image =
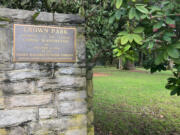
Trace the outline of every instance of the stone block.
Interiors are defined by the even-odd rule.
[[[69,88],[85,88],[86,86],[86,78],[84,77],[69,76],[61,75],[63,76],[58,76],[54,79],[43,78],[37,82],[37,89],[38,91],[42,91],[53,90],[53,91],[57,90],[61,90]]]
[[[27,135],[27,133],[25,129],[21,127],[13,127],[10,132],[9,135]]]
[[[46,130],[48,129],[43,129],[41,130],[40,130],[33,132],[33,135],[57,135],[56,132],[57,131]]]
[[[59,132],[58,135],[65,135],[65,133],[63,132]]]
[[[50,72],[53,66],[53,63],[14,63],[13,66],[14,64],[14,69],[17,70],[24,69],[39,70],[43,73],[41,74],[48,72]],[[45,75],[47,75],[46,73]]]
[[[66,125],[65,126],[65,121],[62,119],[48,119],[46,120],[41,120],[37,123],[33,123],[35,122],[28,124],[29,126],[28,125],[30,133],[30,134],[37,135],[41,134],[44,135],[44,134],[41,133],[49,133],[49,131],[59,131],[64,129]]]
[[[77,24],[82,23],[86,20],[85,19],[77,15],[69,14],[65,14],[55,13],[55,17],[54,17],[56,22],[61,23],[72,23],[70,24],[74,23]]]
[[[39,91],[48,91],[48,90],[52,91],[53,89],[53,91],[58,90],[61,88],[58,84],[58,83],[55,79],[44,78],[40,79],[38,82],[37,80],[37,84],[36,89]]]
[[[57,68],[68,67],[81,68],[86,68],[86,63],[85,62],[83,63],[56,63],[55,66]]]
[[[57,68],[72,67],[74,67],[72,66],[77,64],[72,63],[56,63],[55,66]]]
[[[40,12],[40,13],[35,19],[35,21],[44,22],[53,22],[53,14],[51,13],[44,12]]]
[[[0,51],[1,53],[0,54],[2,55],[4,51],[8,51],[9,46],[8,45],[8,36],[7,38],[8,34],[8,30],[4,28],[0,28],[0,36],[1,34],[0,39]]]
[[[81,69],[79,68],[75,68],[69,67],[67,68],[60,68],[56,71],[55,75],[62,75],[60,74],[65,75],[81,75]]]
[[[81,74],[84,75],[86,75],[86,68],[82,68],[81,70]]]
[[[4,109],[5,107],[4,102],[4,98],[2,97],[0,97],[0,109]]]
[[[79,88],[83,88],[86,87],[86,78],[85,77],[81,77],[69,76],[59,76],[56,78],[56,82],[57,81],[59,86],[62,87]]]
[[[64,125],[65,123],[64,129],[67,129],[75,127],[83,127],[87,125],[87,118],[86,114],[79,114],[77,115],[72,115],[72,117],[67,117],[69,118],[64,117]]]
[[[6,99],[6,105],[8,108],[19,107],[33,106],[37,106],[44,105],[51,103],[52,99],[52,94],[38,94],[36,95],[20,95],[8,97]]]
[[[0,39],[0,71],[2,71],[7,70],[8,66],[6,63],[10,61],[10,51],[11,49],[8,42],[8,29],[4,28],[0,28],[0,36],[1,34]]]
[[[37,123],[34,123],[30,125],[30,128],[32,132],[37,132],[37,131],[46,129],[47,130],[62,130],[63,128],[64,121],[61,119],[49,119],[47,120],[41,120]]]
[[[26,109],[22,108],[24,109],[8,110],[0,110],[0,128],[15,126],[17,126],[23,123],[31,121],[35,121],[36,119],[36,109],[32,108],[28,109]]]
[[[3,96],[2,87],[1,82],[0,85],[0,97]]]
[[[39,118],[41,119],[45,119],[57,117],[57,110],[53,108],[39,108]]]
[[[26,20],[26,19],[30,20],[31,18],[35,13],[35,11],[20,10],[16,9],[2,8],[0,8],[0,16],[2,17],[6,17],[14,19],[22,19]]]
[[[87,125],[87,119],[86,115],[74,115],[76,116],[71,117],[73,116],[66,116],[59,119],[53,119],[41,120],[37,123],[33,122],[29,124],[27,125],[29,125],[29,129],[31,133],[32,134],[37,133],[41,131],[56,131],[54,130],[59,131],[66,130],[71,128],[78,127],[83,127]]]
[[[14,69],[17,70],[22,69],[31,68],[31,63],[14,63]]]
[[[0,27],[4,27],[8,25],[10,23],[7,21],[0,21]]]
[[[13,82],[3,83],[2,86],[2,91],[6,94],[24,94],[33,93],[35,89],[35,82],[33,81],[29,82],[25,81],[21,81],[19,82]]]
[[[13,69],[13,64],[10,64],[10,62],[3,62],[3,61],[8,59],[10,60],[10,58],[5,58],[0,56],[0,61],[1,59],[4,59],[0,62],[0,72],[3,71],[5,72],[5,71],[8,71]],[[4,77],[3,78],[0,77],[0,82],[1,80],[4,80]],[[2,75],[0,75],[1,77]],[[2,62],[2,63],[1,63]],[[3,73],[4,74],[4,73]]]
[[[4,80],[17,81],[23,80],[26,79],[39,79],[42,73],[41,72],[37,70],[27,69],[23,69],[21,70],[14,70],[6,72],[6,74]]]
[[[1,87],[2,89],[2,84],[4,80],[3,74],[0,70],[0,87],[1,85],[0,90],[2,90]]]
[[[84,100],[80,100],[82,101],[70,101],[60,102],[58,106],[57,104],[59,112],[59,113],[63,115],[68,115],[79,114],[83,114],[87,112],[87,108],[86,101]]]
[[[85,99],[87,96],[85,89],[84,91],[64,91],[58,94],[57,96],[57,100],[60,101],[70,101],[77,100],[75,101]]]
[[[6,129],[2,128],[0,128],[0,135],[9,135],[8,131]]]
[[[87,135],[87,128],[79,128],[75,129],[72,129],[65,131],[64,135]]]

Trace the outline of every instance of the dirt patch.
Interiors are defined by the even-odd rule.
[[[103,77],[110,76],[110,74],[102,73],[94,73],[93,76],[96,77]]]

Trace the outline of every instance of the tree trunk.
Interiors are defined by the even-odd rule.
[[[140,57],[139,62],[139,66],[141,66],[142,68],[143,64],[143,57],[144,59],[143,55],[144,56],[142,52],[140,52],[140,56],[138,57]]]
[[[118,63],[118,69],[120,70],[124,69],[123,68],[122,58],[119,58]]]
[[[174,66],[174,64],[173,60],[170,59],[168,65],[168,70],[172,70]]]
[[[125,66],[124,64],[124,69],[127,70],[135,70],[136,69],[135,66],[134,62],[132,61],[127,60]]]

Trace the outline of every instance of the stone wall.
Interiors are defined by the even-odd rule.
[[[37,13],[34,11],[16,10],[14,9],[0,8],[0,135],[94,135],[92,104],[92,80],[87,76],[92,76],[92,72],[86,71],[85,43],[83,23],[84,23],[84,19],[76,15],[66,14],[55,14],[43,12]],[[24,24],[43,25],[66,26],[77,27],[77,63],[12,63],[13,31],[13,23]]]

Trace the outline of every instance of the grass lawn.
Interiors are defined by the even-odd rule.
[[[170,92],[164,88],[167,82],[167,78],[171,76],[171,72],[170,71],[159,73],[151,74],[147,71],[143,69],[137,69],[137,72],[127,71],[119,71],[113,67],[97,67],[94,69],[94,73],[104,73],[110,76],[98,76],[94,77],[94,105],[95,121],[96,135],[180,135],[180,97],[174,96],[170,96]]]

